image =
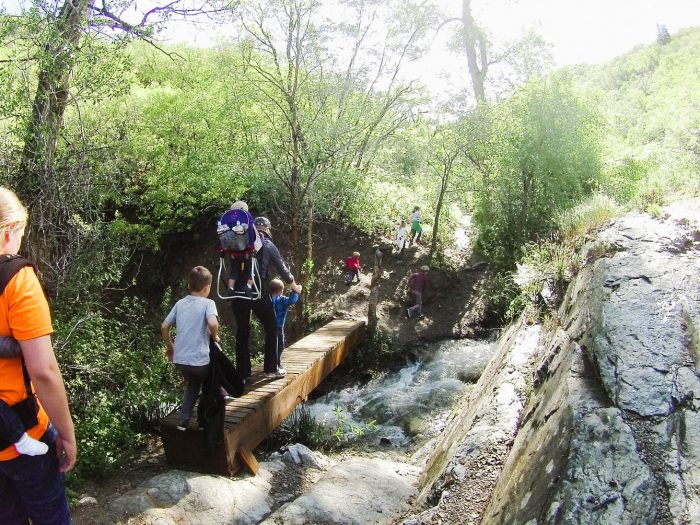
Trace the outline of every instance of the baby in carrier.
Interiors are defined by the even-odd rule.
[[[44,443],[31,437],[26,433],[24,425],[15,410],[4,401],[0,400],[0,442],[5,443],[7,447],[11,443],[18,453],[32,456],[45,454],[48,450],[48,446]],[[15,357],[21,355],[21,350],[19,344],[14,338],[7,336],[0,336],[0,358],[4,358]],[[0,446],[1,449],[6,447]]]
[[[253,217],[248,211],[248,205],[242,201],[236,201],[231,207],[218,221],[217,230],[222,251],[231,257],[231,269],[227,284],[229,295],[234,295],[234,290],[240,290],[247,297],[251,298],[253,294],[253,256],[257,249],[256,244],[260,242],[253,224]]]

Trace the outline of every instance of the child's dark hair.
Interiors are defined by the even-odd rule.
[[[212,274],[208,269],[202,266],[195,266],[190,272],[188,278],[188,284],[190,292],[201,292],[206,286],[211,284],[212,280]]]
[[[285,291],[284,290],[284,284],[280,279],[276,278],[269,281],[268,285],[269,293],[274,294]]]

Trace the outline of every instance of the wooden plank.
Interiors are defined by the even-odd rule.
[[[240,447],[237,452],[237,456],[243,464],[251,474],[256,475],[259,469],[259,465],[254,455],[245,447]]]

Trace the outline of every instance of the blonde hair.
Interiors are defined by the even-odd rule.
[[[360,257],[360,253],[356,251],[352,253],[352,256],[355,257]]]
[[[28,219],[28,212],[15,193],[7,188],[0,187],[0,230],[5,229],[12,226],[25,225]]]
[[[275,278],[271,280],[270,279],[268,286],[269,292],[273,294],[284,291],[284,284],[280,279],[276,278]]]
[[[245,211],[249,211],[247,203],[244,201],[236,201],[231,205],[230,209],[232,210],[239,209]]]

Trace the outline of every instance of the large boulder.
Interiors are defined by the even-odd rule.
[[[481,522],[490,524],[700,524],[700,448],[697,430],[700,419],[700,384],[697,367],[698,329],[700,325],[700,260],[695,227],[669,219],[660,221],[637,213],[620,219],[584,250],[583,258],[589,262],[571,285],[558,317],[544,330],[532,394],[524,412],[520,429]]]
[[[323,477],[301,496],[279,509],[264,521],[261,525],[301,525],[319,523],[356,525],[383,524],[392,523],[396,516],[409,508],[409,500],[417,494],[416,487],[420,471],[415,467],[378,458],[354,458],[331,468]]]

